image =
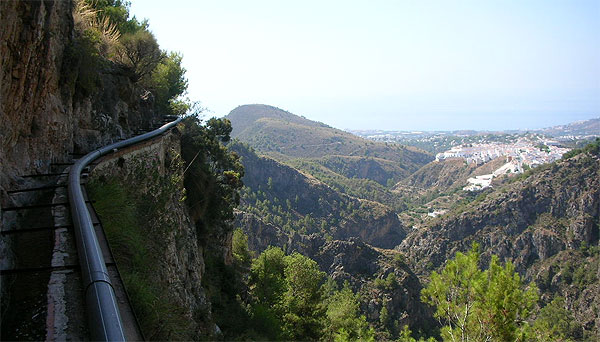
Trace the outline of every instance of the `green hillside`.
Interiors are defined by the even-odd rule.
[[[312,121],[272,106],[262,105],[242,105],[233,110],[226,118],[230,120],[233,126],[232,137],[250,145],[259,153],[270,157],[308,173],[338,190],[351,195],[370,200],[379,201],[397,208],[397,195],[391,193],[387,189],[433,160],[433,156],[419,149],[396,144],[380,143],[366,140],[344,131],[330,127],[322,123]]]
[[[377,247],[392,248],[399,244],[406,234],[404,228],[398,219],[397,214],[388,207],[379,203],[349,196],[339,192],[316,179],[308,175],[268,157],[260,157],[246,145],[235,142],[228,147],[239,155],[246,171],[243,180],[245,186],[241,192],[240,210],[258,216],[264,221],[277,227],[289,234],[310,234],[314,233],[336,239],[346,239],[352,237],[359,237],[364,241]]]
[[[292,157],[313,158],[333,155],[350,156],[361,156],[379,158],[402,163],[405,169],[413,171],[432,160],[432,156],[425,152],[415,148],[374,142],[363,139],[352,134],[326,125],[322,123],[312,121],[271,106],[263,105],[243,105],[233,110],[226,118],[230,120],[233,126],[232,137],[248,143],[262,153],[272,153],[277,152],[285,156]]]

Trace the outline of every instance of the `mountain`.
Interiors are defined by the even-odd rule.
[[[581,338],[592,339],[597,338],[600,324],[595,313],[600,309],[600,258],[599,254],[600,166],[597,149],[591,148],[581,153],[569,153],[562,160],[533,169],[524,174],[500,177],[493,187],[477,193],[461,190],[468,178],[492,172],[506,162],[502,157],[478,166],[470,165],[459,159],[435,161],[426,153],[399,145],[371,142],[276,108],[262,105],[237,107],[229,116],[238,140],[229,147],[240,156],[246,171],[239,209],[236,213],[235,225],[247,233],[249,248],[258,252],[270,245],[280,246],[289,253],[297,251],[312,258],[336,281],[347,281],[363,296],[362,307],[370,322],[377,322],[383,309],[382,302],[393,303],[387,308],[396,321],[416,326],[431,319],[431,314],[418,299],[418,293],[433,270],[438,270],[459,251],[467,251],[474,241],[479,242],[483,265],[487,264],[492,255],[498,255],[502,262],[511,261],[526,282],[535,282],[540,290],[540,308],[559,296],[564,297],[567,308],[581,324]],[[448,210],[434,219],[426,214],[438,209]],[[401,279],[395,286],[385,285],[389,277]]]
[[[372,158],[380,165],[379,159],[401,164],[400,170],[394,170],[393,175],[401,177],[409,174],[434,159],[431,155],[423,151],[413,148],[374,142],[366,140],[344,131],[333,128],[324,124],[306,119],[275,107],[264,105],[244,105],[236,108],[225,117],[231,121],[233,128],[231,136],[247,143],[260,152],[272,155],[279,159],[308,158],[318,158],[335,155],[349,157],[348,162],[355,162],[361,159]],[[371,179],[368,170],[364,177]],[[380,167],[390,169],[382,163]]]
[[[254,125],[258,121],[262,119],[274,119],[306,126],[323,127],[328,127],[327,125],[309,120],[303,117],[295,115],[291,113],[273,106],[257,104],[239,106],[232,110],[227,117],[232,123],[233,129],[231,135],[233,137],[238,137]],[[246,135],[251,135],[250,132],[246,132]]]
[[[259,156],[249,145],[234,141],[228,147],[240,157],[245,169],[240,205],[236,211],[234,225],[248,235],[248,246],[256,255],[270,246],[281,247],[287,254],[298,252],[316,261],[322,271],[326,272],[337,284],[349,283],[353,290],[361,294],[361,311],[373,325],[384,323],[380,312],[385,312],[390,322],[397,322],[389,329],[396,335],[405,324],[420,330],[431,330],[435,325],[430,309],[420,301],[421,282],[405,261],[403,254],[392,249],[402,242],[407,232],[395,211],[379,203],[358,198],[337,191],[310,175],[266,156]]]
[[[595,118],[593,119],[573,122],[566,125],[562,125],[545,128],[540,130],[542,134],[543,133],[552,136],[600,136],[600,118]]]
[[[348,195],[384,204],[396,210],[400,210],[404,208],[400,197],[390,191],[389,187],[417,170],[434,159],[432,155],[416,148],[393,144],[380,143],[367,140],[354,135],[290,113],[275,107],[264,105],[244,105],[236,108],[225,117],[232,122],[232,137],[248,144],[260,154],[265,155],[314,177],[338,191]]]
[[[535,281],[540,289],[542,301],[546,303],[556,295],[564,296],[568,307],[587,332],[598,335],[600,330],[600,321],[596,313],[600,310],[600,250],[599,246],[600,202],[600,161],[597,147],[564,160],[535,169],[466,205],[458,206],[451,211],[410,232],[398,249],[407,255],[416,273],[425,276],[442,265],[458,251],[468,250],[473,241],[478,241],[485,260],[495,253],[502,260],[512,260],[517,271],[529,281]]]
[[[388,314],[388,322],[397,322],[390,328],[396,335],[405,324],[419,330],[430,331],[434,329],[435,325],[431,310],[420,301],[420,292],[423,286],[420,280],[411,269],[402,253],[394,250],[376,248],[354,237],[344,240],[330,240],[316,234],[306,235],[286,232],[274,225],[264,221],[255,214],[239,211],[237,215],[242,230],[247,234],[249,249],[258,253],[270,246],[281,246],[289,253],[297,252],[309,256],[317,262],[320,268],[339,284],[348,282],[353,289],[361,294],[362,310],[368,321],[376,325],[383,321],[381,313],[384,307]],[[383,340],[391,337],[382,335]]]

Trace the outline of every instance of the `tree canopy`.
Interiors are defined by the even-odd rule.
[[[527,320],[538,298],[537,289],[534,284],[529,284],[526,288],[510,261],[503,266],[500,265],[497,257],[493,255],[488,269],[484,271],[479,268],[479,258],[478,245],[474,244],[472,249],[466,254],[458,252],[453,260],[450,260],[441,273],[433,272],[428,286],[422,290],[422,301],[433,306],[435,310],[434,316],[438,319],[442,327],[441,334],[444,341],[525,341],[531,329]]]

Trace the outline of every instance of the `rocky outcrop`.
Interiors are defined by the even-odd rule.
[[[72,145],[72,136],[75,124],[72,118],[71,99],[69,95],[63,97],[62,86],[60,82],[63,57],[66,46],[71,42],[73,35],[73,24],[70,1],[2,1],[0,5],[0,54],[1,58],[0,75],[0,120],[2,128],[0,132],[0,185],[6,186],[10,176],[16,176],[24,170],[44,170],[52,160],[66,159]]]
[[[499,157],[482,165],[468,164],[463,158],[452,158],[439,161],[432,161],[396,184],[392,191],[405,196],[407,190],[421,195],[425,192],[449,192],[464,187],[467,183],[468,178],[486,174],[490,174],[507,162],[505,157]]]
[[[598,312],[600,305],[600,249],[594,247],[576,250],[563,250],[551,257],[534,264],[527,272],[527,278],[535,281],[540,290],[541,303],[547,304],[556,296],[562,296],[565,300],[565,304],[573,314],[576,320],[584,330],[584,340],[598,340],[600,336],[600,316]]]
[[[34,203],[33,194],[8,197],[6,191],[18,188],[29,188],[45,184],[37,178],[21,178],[25,175],[58,172],[62,170],[52,166],[53,162],[71,162],[74,156],[70,153],[85,153],[115,140],[129,136],[139,129],[145,128],[157,120],[152,96],[130,81],[119,66],[105,60],[86,70],[83,65],[78,33],[74,29],[72,11],[75,4],[72,0],[55,1],[0,1],[0,208]],[[3,270],[11,267],[13,239],[3,234],[0,238],[0,256]],[[14,215],[0,210],[0,230],[14,226],[16,221]],[[93,86],[85,93],[79,86],[83,71],[93,76]],[[3,297],[5,288],[1,287]]]
[[[435,267],[440,266],[458,250],[468,249],[472,240],[480,242],[483,251],[489,254],[495,254],[504,259],[513,260],[517,269],[522,272],[536,260],[547,258],[566,248],[577,248],[583,243],[590,245],[598,245],[598,218],[600,214],[600,163],[597,156],[585,154],[556,164],[523,180],[509,185],[490,194],[485,200],[462,211],[449,214],[425,227],[411,233],[398,249],[406,252],[418,265],[417,269],[425,270],[428,263]]]
[[[361,156],[348,156],[333,155],[315,159],[309,160],[320,164],[324,167],[340,175],[349,179],[354,178],[372,180],[386,187],[389,180],[398,179],[407,177],[410,173],[403,164],[392,162],[386,159]]]

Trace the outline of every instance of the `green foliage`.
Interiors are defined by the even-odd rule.
[[[379,316],[379,321],[382,327],[387,327],[389,323],[389,312],[386,306],[384,305],[383,305],[380,311]]]
[[[375,287],[386,290],[390,291],[397,286],[396,276],[393,272],[388,274],[388,275],[385,279],[381,278],[376,278],[374,282]]]
[[[571,158],[582,153],[587,153],[593,155],[600,155],[600,138],[596,138],[596,140],[595,141],[588,144],[584,147],[579,149],[574,149],[564,154],[562,157],[563,160]]]
[[[407,324],[403,328],[399,335],[399,338],[395,341],[400,342],[436,342],[435,338],[431,337],[426,340],[425,341],[422,337],[418,340],[412,337],[412,333]]]
[[[172,52],[165,55],[156,66],[151,73],[149,78],[143,80],[143,85],[149,89],[154,93],[157,110],[164,115],[182,115],[191,109],[191,104],[179,98],[185,94],[188,86],[188,82],[185,76],[186,69],[182,67],[182,55],[176,52]]]
[[[367,340],[373,340],[374,330],[368,326],[365,317],[360,315],[358,296],[346,285],[339,292],[334,282],[326,277],[324,272],[320,271],[315,261],[298,253],[287,255],[278,247],[269,247],[252,262],[249,283],[251,299],[248,307],[252,318],[251,324],[242,335],[254,339],[281,340],[326,340],[330,341]]]
[[[541,151],[543,151],[547,153],[550,153],[550,149],[549,146],[546,145],[542,143],[539,144],[535,146],[535,147],[539,149]]]
[[[234,230],[232,240],[232,253],[236,263],[244,267],[249,267],[251,263],[252,259],[252,253],[248,247],[248,238],[246,234],[239,228]]]
[[[160,49],[158,44],[153,34],[146,30],[139,30],[135,32],[122,35],[120,39],[120,44],[117,50],[118,61],[130,70],[130,78],[134,83],[149,75],[156,69],[159,64],[165,57],[164,53]]]
[[[243,168],[236,155],[230,152],[222,143],[228,141],[232,126],[228,120],[211,118],[205,125],[196,117],[191,116],[183,120],[181,143],[182,156],[186,164],[186,168],[184,182],[187,193],[187,204],[196,223],[199,239],[205,237],[215,231],[218,226],[222,233],[232,229],[229,223],[233,218],[233,208],[239,204],[239,195],[238,191],[242,186]]]
[[[397,252],[399,253],[394,254],[393,261],[394,266],[398,268],[400,268],[406,265],[406,258],[403,253]]]
[[[353,196],[385,204],[397,210],[402,210],[406,209],[406,205],[399,195],[395,194],[383,185],[378,183],[374,180],[361,178],[351,177],[333,171],[326,166],[325,160],[317,159],[296,159],[288,162],[293,167],[308,173],[323,182],[327,184],[337,191]]]
[[[274,307],[282,298],[285,287],[284,275],[285,263],[284,259],[286,254],[279,248],[273,247],[269,247],[252,262],[251,271],[251,291],[257,302],[266,307]]]
[[[61,72],[62,82],[71,85],[77,94],[83,96],[90,96],[97,90],[99,85],[98,70],[102,66],[103,60],[98,52],[99,36],[93,31],[85,31],[74,39],[72,43],[66,48],[63,63],[64,73]]]
[[[565,300],[561,297],[555,297],[549,304],[542,308],[533,326],[535,335],[538,341],[573,341],[580,340],[582,335],[582,326],[574,318],[570,311],[565,309]]]
[[[323,294],[321,290],[321,286],[325,277],[325,273],[319,270],[316,262],[298,253],[295,253],[286,257],[286,266],[284,272],[285,276],[286,288],[282,298],[281,304],[283,311],[283,335],[286,339],[293,340],[317,340],[320,338],[323,321],[325,314],[322,304]]]
[[[204,258],[206,267],[202,279],[202,286],[206,291],[211,304],[213,321],[221,328],[225,338],[231,338],[233,332],[243,331],[248,326],[252,324],[251,319],[241,298],[240,295],[246,291],[243,281],[244,277],[239,273],[240,267],[234,267],[238,261],[234,260],[234,265],[225,265],[222,255],[212,253],[206,253]],[[206,318],[207,313],[199,310],[195,315],[200,319]]]
[[[149,31],[147,21],[139,22],[135,17],[129,18],[129,2],[118,0],[78,0],[73,11],[76,30],[76,38],[73,43],[67,50],[64,66],[66,70],[71,70],[74,75],[65,80],[68,84],[76,82],[76,90],[86,96],[90,96],[97,90],[98,76],[105,65],[116,63],[124,67],[124,73],[128,75],[132,82],[137,82],[154,94],[156,110],[163,115],[183,115],[192,108],[192,103],[187,99],[182,98],[187,89],[186,71],[181,65],[182,56],[177,53],[168,53],[161,50],[153,34]]]
[[[537,288],[531,285],[525,290],[519,275],[515,273],[513,263],[507,262],[504,267],[499,265],[497,257],[493,256],[488,270],[483,271],[478,268],[479,257],[478,246],[474,245],[472,250],[465,254],[458,252],[453,260],[450,260],[441,273],[432,272],[430,284],[422,290],[422,301],[435,307],[434,315],[443,326],[442,331],[442,337],[445,341],[458,340],[464,341],[469,340],[484,341],[482,340],[524,341],[529,328],[526,321],[537,299]]]
[[[130,4],[128,1],[116,0],[78,0],[84,2],[93,8],[98,11],[96,15],[100,18],[107,18],[116,25],[120,32],[125,33],[131,33],[143,29],[147,29],[147,22],[145,21],[141,23],[134,17],[129,19],[129,8]]]
[[[487,276],[487,282],[484,282],[485,287],[481,289],[482,300],[481,307],[477,307],[479,317],[483,317],[485,323],[484,326],[486,336],[493,336],[493,338],[506,341],[525,340],[525,335],[528,327],[525,321],[529,315],[538,298],[537,289],[534,284],[525,290],[520,277],[515,271],[514,267],[510,261],[503,266],[499,265],[497,256],[493,256],[488,270],[482,273]]]

